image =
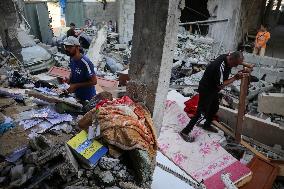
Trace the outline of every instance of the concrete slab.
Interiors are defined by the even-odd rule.
[[[284,128],[282,127],[278,124],[258,118],[257,117],[246,114],[244,118],[244,120],[242,130],[242,134],[259,142],[269,146],[272,147],[276,144],[282,145],[282,149],[284,146],[284,142],[283,138],[284,134]],[[231,128],[234,129],[235,126],[237,122],[237,111],[221,106],[219,108],[218,115],[221,122],[223,122]]]
[[[284,93],[267,93],[269,94],[262,93],[258,98],[258,111],[264,113],[281,115],[284,116]]]

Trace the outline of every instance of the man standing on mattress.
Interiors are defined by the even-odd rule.
[[[187,142],[194,142],[194,137],[190,133],[195,125],[201,121],[205,118],[206,120],[202,127],[205,130],[212,132],[218,132],[217,129],[210,125],[213,120],[213,118],[218,111],[219,107],[219,94],[220,90],[229,85],[233,83],[233,82],[242,78],[246,69],[239,71],[237,74],[230,78],[229,77],[232,67],[237,67],[238,65],[242,65],[250,69],[254,66],[243,62],[244,57],[242,53],[238,51],[235,52],[221,55],[209,64],[208,65],[201,80],[200,80],[198,89],[199,95],[199,99],[197,111],[194,117],[190,121],[186,127],[180,132],[180,136]]]

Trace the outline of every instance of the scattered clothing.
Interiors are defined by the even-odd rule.
[[[10,74],[9,79],[8,77],[9,86],[12,87],[19,88],[23,88],[25,84],[29,83],[30,79],[29,81],[28,77],[26,73],[21,73],[17,71],[12,71]]]
[[[51,108],[49,107],[44,108],[39,110],[34,110],[27,112],[23,112],[20,116],[22,120],[19,123],[19,125],[23,126],[25,130],[29,129],[41,123],[42,130],[44,130],[48,129],[54,125],[65,122],[69,122],[73,120],[72,116],[68,114],[60,114],[56,112]]]

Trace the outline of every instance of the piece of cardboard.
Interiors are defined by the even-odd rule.
[[[86,131],[82,130],[81,132],[67,142],[67,143],[73,151],[82,162],[88,166],[92,167],[96,165],[100,158],[104,156],[108,151],[108,148],[99,143],[98,141],[94,140],[88,140],[88,134]]]

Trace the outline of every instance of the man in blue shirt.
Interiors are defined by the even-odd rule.
[[[70,35],[64,43],[66,52],[71,58],[70,61],[71,76],[70,74],[70,87],[66,90],[70,93],[75,93],[76,96],[79,100],[84,101],[89,100],[94,96],[96,95],[95,84],[96,86],[97,81],[94,69],[94,65],[92,63],[86,56],[81,54],[80,51],[80,44],[78,39]]]

